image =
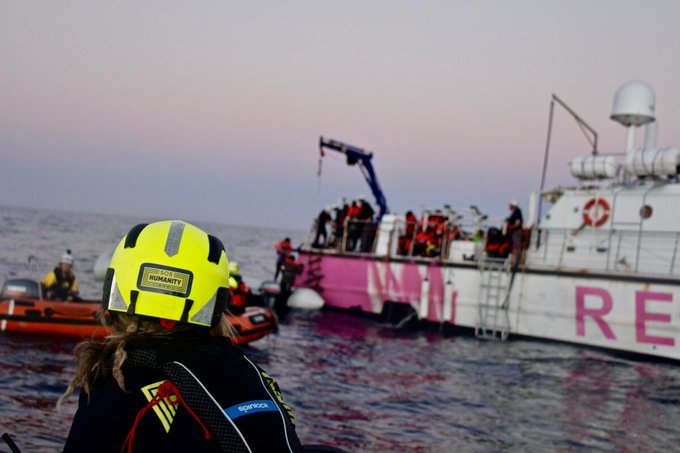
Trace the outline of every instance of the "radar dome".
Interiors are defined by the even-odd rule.
[[[621,86],[616,92],[613,105],[613,111],[610,118],[620,123],[625,126],[639,126],[655,121],[655,93],[647,84],[637,81],[632,81]]]

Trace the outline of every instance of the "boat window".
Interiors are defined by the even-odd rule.
[[[640,210],[640,217],[643,219],[647,219],[651,217],[653,212],[652,206],[648,205],[644,205]]]

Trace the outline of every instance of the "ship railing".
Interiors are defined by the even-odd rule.
[[[340,225],[333,222],[326,226],[327,235],[323,241],[319,243],[315,243],[318,220],[314,221],[307,240],[305,244],[307,248],[322,250],[326,253],[349,254],[355,254],[364,253],[371,254],[375,252],[376,234],[378,226],[377,222],[371,220],[353,219],[348,218]]]
[[[476,231],[473,225],[466,226],[456,221],[447,220],[435,226],[416,222],[406,222],[403,218],[394,216],[390,219],[385,218],[379,223],[370,220],[348,219],[341,225],[333,223],[327,227],[327,239],[319,244],[315,244],[316,234],[316,220],[312,226],[306,244],[307,248],[329,254],[354,255],[370,255],[400,259],[414,259],[438,262],[466,262],[473,265],[481,258],[486,258],[484,251],[484,240],[482,236],[476,237],[472,231]],[[433,232],[429,238],[424,239],[418,235],[429,231]]]
[[[450,255],[452,244],[457,240],[469,234],[460,228],[460,225],[453,221],[446,221],[435,226],[425,226],[418,222],[407,222],[402,219],[396,219],[392,228],[380,228],[378,233],[376,253],[396,258],[414,258],[437,261],[446,261]],[[388,237],[387,241],[381,239],[381,235]]]
[[[577,231],[570,229],[543,229],[532,235],[530,246],[526,254],[526,266],[544,266],[560,268],[632,274],[668,276],[680,276],[680,231],[670,231],[608,230]]]
[[[345,219],[344,225],[344,229],[341,242],[335,246],[339,253],[362,253],[373,254],[375,250],[378,223],[370,219]],[[339,235],[336,232],[336,237]]]
[[[379,224],[350,220],[346,224],[341,236],[337,234],[335,241],[331,248],[335,252],[345,254],[371,254],[383,257],[398,258],[412,258],[435,261],[449,261],[452,255],[459,254],[463,260],[460,248],[461,242],[470,243],[473,234],[467,230],[463,230],[459,224],[453,221],[447,221],[439,224],[435,227],[421,224],[421,222],[407,222],[402,218],[395,217]],[[465,249],[466,260],[475,261],[474,254]],[[462,242],[463,237],[468,240]]]

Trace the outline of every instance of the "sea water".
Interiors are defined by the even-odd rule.
[[[311,312],[293,311],[281,323],[280,332],[247,346],[246,353],[278,381],[287,404],[295,411],[298,435],[305,444],[329,444],[351,451],[375,452],[614,451],[659,452],[680,451],[680,365],[673,363],[633,360],[572,345],[512,339],[506,342],[484,342],[465,335],[452,335],[421,328],[395,329],[374,320],[330,311]],[[72,396],[60,414],[54,406],[71,377],[73,343],[48,338],[0,334],[0,431],[11,433],[25,453],[61,451],[78,399]],[[75,269],[84,298],[99,298],[102,283],[95,281],[92,267],[99,255],[112,248],[133,224],[156,220],[101,215],[0,207],[0,279],[23,277],[40,278],[54,266],[68,247],[76,258]],[[261,228],[195,223],[223,240],[230,257],[238,261],[243,274],[252,282],[271,279],[274,269],[274,244],[289,235],[297,246],[306,233]],[[9,450],[0,442],[0,452]]]

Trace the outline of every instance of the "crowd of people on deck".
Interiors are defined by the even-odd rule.
[[[397,253],[401,256],[436,257],[446,255],[449,245],[455,240],[466,240],[483,243],[488,257],[497,258],[505,258],[511,255],[511,265],[517,267],[526,238],[523,227],[522,213],[518,203],[514,200],[509,203],[510,214],[499,228],[491,227],[486,230],[478,229],[471,231],[464,230],[456,221],[453,211],[447,208],[428,211],[419,219],[410,209],[403,217],[403,227],[398,238]],[[314,236],[311,246],[318,249],[334,249],[339,251],[368,253],[372,251],[377,229],[376,214],[374,210],[364,197],[359,197],[356,201],[343,203],[323,209],[316,218]]]
[[[372,206],[362,195],[350,202],[344,201],[338,205],[324,208],[316,218],[315,235],[312,245],[313,248],[335,248],[350,251],[371,252],[376,231],[375,217],[376,213]]]
[[[463,234],[456,224],[450,221],[448,215],[440,210],[437,210],[425,216],[419,221],[412,211],[408,211],[405,216],[405,233],[399,237],[398,248],[399,255],[403,255],[432,257],[441,255],[442,247],[454,240],[462,238]]]

